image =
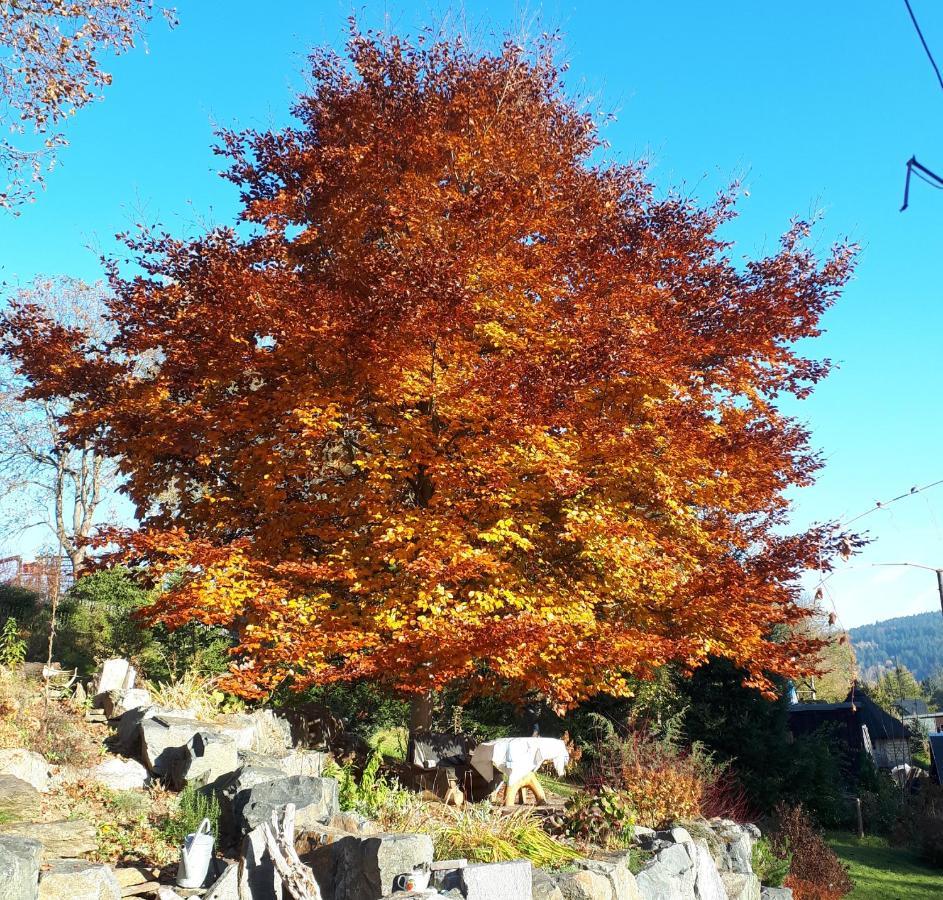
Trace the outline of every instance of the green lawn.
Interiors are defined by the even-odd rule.
[[[849,867],[856,888],[845,900],[930,900],[934,898],[943,898],[943,872],[926,866],[914,855],[903,849],[891,846],[884,839],[870,836],[861,839],[846,833],[832,832],[828,834],[828,843]]]

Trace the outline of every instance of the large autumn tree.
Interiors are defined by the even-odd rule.
[[[788,535],[786,490],[809,483],[818,464],[803,427],[776,410],[778,394],[804,395],[828,367],[797,352],[849,275],[852,251],[843,245],[821,260],[803,246],[807,227],[796,223],[770,257],[735,264],[717,229],[733,215],[730,196],[703,207],[686,198],[656,195],[639,165],[608,162],[594,120],[567,97],[549,47],[475,52],[458,40],[405,41],[353,31],[346,58],[326,50],[312,56],[312,89],[296,105],[297,128],[223,134],[220,150],[243,197],[242,225],[189,240],[151,233],[130,242],[143,274],[114,278],[113,339],[97,344],[23,306],[9,319],[6,343],[38,397],[69,395],[73,436],[93,436],[122,467],[141,525],[122,540],[152,578],[178,573],[153,612],[170,626],[194,619],[231,628],[238,637],[232,682],[249,697],[276,688],[366,677],[418,695],[451,683],[517,696],[536,690],[565,705],[599,692],[624,693],[629,675],[644,677],[671,660],[693,669],[712,656],[729,658],[763,688],[768,673],[799,674],[815,641],[773,639],[805,615],[795,577],[808,567],[826,567],[841,538],[828,526]]]

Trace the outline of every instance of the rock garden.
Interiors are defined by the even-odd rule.
[[[448,734],[413,738],[405,761],[367,751],[337,723],[278,713],[264,706],[232,711],[194,691],[192,707],[166,706],[159,687],[152,691],[137,682],[135,669],[126,659],[110,659],[85,686],[80,680],[65,697],[50,698],[39,666],[2,669],[3,744],[24,743],[0,751],[0,896],[6,900],[113,900],[123,897],[203,897],[207,900],[377,900],[388,897],[441,897],[500,900],[787,900],[790,889],[761,883],[767,872],[779,886],[785,874],[756,825],[718,818],[643,826],[619,792],[610,789],[578,790],[572,778],[538,774],[534,791],[525,789],[522,803],[506,806],[508,787],[498,775],[487,784],[449,744]],[[210,837],[211,849],[201,855],[200,826]],[[522,739],[521,747],[538,746],[541,739]]]

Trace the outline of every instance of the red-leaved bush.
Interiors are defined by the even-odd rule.
[[[719,764],[699,745],[682,749],[669,737],[657,736],[644,726],[632,723],[624,736],[612,731],[595,748],[587,782],[591,790],[605,787],[618,791],[634,810],[636,823],[657,829],[680,819],[718,816],[743,821],[748,820],[748,806],[744,793],[725,765]]]
[[[779,824],[772,840],[773,848],[784,855],[787,851],[792,854],[790,873],[784,885],[793,890],[794,900],[839,900],[854,889],[847,868],[827,844],[802,806],[789,807],[781,804],[774,811]]]

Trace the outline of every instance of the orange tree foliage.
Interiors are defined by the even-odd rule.
[[[828,367],[797,354],[795,341],[817,334],[818,320],[848,276],[853,252],[842,245],[821,261],[804,247],[805,225],[794,225],[771,256],[735,266],[716,230],[733,214],[728,195],[705,208],[677,196],[657,197],[639,166],[604,162],[595,123],[566,97],[549,47],[477,53],[452,40],[405,41],[353,31],[346,56],[315,52],[311,92],[297,103],[298,126],[283,131],[223,133],[220,150],[243,197],[242,225],[186,241],[150,232],[129,242],[144,274],[114,278],[114,339],[97,346],[23,306],[8,319],[6,344],[39,395],[72,395],[71,427],[120,459],[141,526],[122,540],[153,578],[183,572],[153,610],[171,626],[193,619],[229,627],[238,635],[232,683],[249,697],[275,688],[368,677],[417,694],[460,681],[471,691],[543,692],[565,706],[600,691],[626,693],[628,675],[644,677],[669,660],[693,669],[711,655],[731,658],[762,688],[769,673],[797,674],[814,641],[776,642],[773,636],[804,616],[794,578],[805,568],[826,566],[840,539],[829,526],[786,535],[787,489],[809,483],[818,463],[802,427],[776,410],[778,393],[804,394]]]

